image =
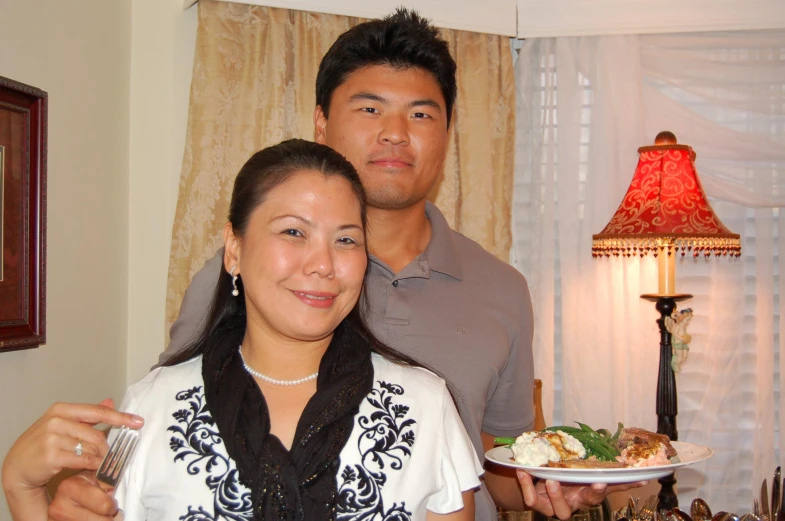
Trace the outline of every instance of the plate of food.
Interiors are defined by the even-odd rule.
[[[557,426],[538,431],[527,432],[516,438],[497,438],[497,443],[503,443],[485,453],[487,459],[500,465],[521,469],[538,478],[574,483],[624,483],[656,479],[672,473],[677,469],[708,459],[714,454],[709,448],[694,444],[669,440],[668,437],[638,428],[625,428],[620,423],[615,435],[604,429],[595,431],[582,423],[577,427]]]

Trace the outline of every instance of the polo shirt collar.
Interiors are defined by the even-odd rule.
[[[431,238],[428,245],[422,255],[423,259],[428,265],[429,269],[452,277],[462,281],[462,265],[455,240],[453,231],[450,227],[441,211],[430,201],[426,201],[426,214],[431,224]]]

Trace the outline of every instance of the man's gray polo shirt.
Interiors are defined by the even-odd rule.
[[[482,431],[495,436],[516,436],[533,426],[533,359],[532,355],[533,313],[527,284],[523,276],[509,265],[499,260],[476,243],[451,229],[443,215],[433,204],[427,203],[426,212],[431,224],[432,236],[426,250],[396,275],[383,263],[372,256],[367,289],[370,314],[368,322],[374,333],[390,346],[435,370],[448,381],[465,425],[479,456],[483,460]],[[196,336],[208,309],[222,265],[222,252],[218,253],[194,278],[185,294],[179,318],[170,331],[171,343],[159,362],[167,359]],[[476,520],[496,520],[495,508],[484,487],[476,496]]]

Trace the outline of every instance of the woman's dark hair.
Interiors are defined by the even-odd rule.
[[[345,82],[350,74],[364,67],[379,65],[387,65],[399,69],[418,68],[432,74],[438,83],[445,101],[447,114],[447,125],[449,126],[456,97],[456,64],[449,52],[448,42],[440,38],[438,30],[416,12],[399,7],[394,13],[382,19],[359,24],[341,35],[330,48],[321,61],[316,80],[316,104],[320,105],[325,117],[329,117],[330,102],[334,91]]]
[[[264,202],[270,191],[303,171],[317,171],[327,177],[340,176],[348,181],[360,204],[363,227],[367,229],[366,203],[365,194],[358,174],[350,162],[337,152],[327,146],[299,139],[292,139],[256,152],[242,167],[235,180],[229,212],[229,220],[236,236],[242,237],[246,231],[251,215],[258,206]],[[162,365],[167,366],[176,365],[227,344],[238,346],[242,342],[246,328],[246,310],[240,277],[236,284],[241,293],[237,298],[232,295],[232,280],[222,263],[208,318],[195,341]],[[395,363],[420,367],[424,365],[382,343],[370,330],[365,319],[367,299],[361,297],[343,322],[367,341],[370,350]],[[366,280],[370,269],[366,269]]]

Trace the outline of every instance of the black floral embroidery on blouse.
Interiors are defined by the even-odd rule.
[[[405,502],[393,503],[389,508],[385,507],[381,492],[387,480],[388,473],[402,468],[404,458],[411,455],[411,449],[415,441],[415,436],[410,427],[416,423],[412,418],[406,418],[410,407],[393,402],[394,398],[404,395],[404,390],[401,386],[380,381],[366,399],[375,408],[369,416],[359,416],[357,423],[363,430],[358,440],[358,447],[361,458],[361,464],[347,465],[340,474],[337,508],[337,519],[341,521],[410,521],[413,513],[406,510]]]
[[[187,465],[186,469],[189,475],[196,476],[203,472],[206,474],[205,483],[214,494],[213,513],[200,506],[189,506],[187,513],[178,518],[182,521],[247,521],[252,519],[252,504],[250,492],[240,485],[238,471],[231,465],[228,457],[220,453],[217,449],[223,442],[211,416],[206,408],[202,385],[177,393],[176,400],[187,403],[187,408],[178,410],[171,415],[178,423],[166,429],[173,433],[169,443],[171,451],[175,452],[174,462],[181,461]]]

